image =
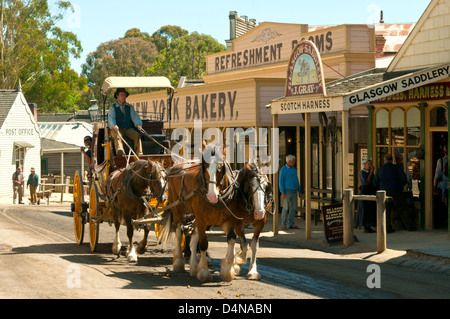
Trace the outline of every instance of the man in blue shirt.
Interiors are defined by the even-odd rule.
[[[279,188],[281,193],[281,197],[283,201],[283,206],[281,220],[282,218],[282,228],[280,229],[287,230],[287,224],[290,229],[298,229],[299,227],[294,225],[294,218],[296,213],[297,203],[297,194],[301,194],[301,190],[298,178],[297,171],[295,167],[296,158],[292,155],[288,155],[286,158],[286,165],[281,168],[279,178]],[[288,219],[286,222],[286,217],[289,212]]]
[[[142,121],[132,105],[128,104],[125,99],[130,95],[124,88],[118,88],[113,96],[118,100],[109,108],[108,119],[108,125],[110,129],[110,135],[113,137],[117,156],[125,155],[122,141],[118,137],[118,131],[123,136],[128,136],[133,142],[134,146],[134,150],[137,155],[142,155],[142,144],[139,132],[142,128]],[[135,130],[136,127],[138,131]]]

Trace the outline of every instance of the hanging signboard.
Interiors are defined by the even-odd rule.
[[[294,96],[317,95],[326,96],[326,92],[323,71],[322,63],[319,51],[314,43],[308,40],[302,40],[293,50],[288,66],[285,97]]]
[[[322,209],[324,224],[325,237],[328,243],[339,242],[343,241],[343,204],[335,204],[337,205],[324,206]]]
[[[390,96],[435,82],[448,78],[450,75],[450,64],[446,64],[426,69],[425,70],[403,76],[387,81],[356,91],[350,93],[344,97],[344,108],[348,109],[354,106],[366,104],[370,102],[379,100]]]

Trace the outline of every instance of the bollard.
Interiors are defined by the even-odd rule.
[[[386,249],[386,210],[385,206],[386,200],[386,191],[377,191],[376,199],[377,203],[377,254],[384,252]]]
[[[351,246],[354,242],[353,225],[353,212],[352,208],[353,196],[353,189],[345,189],[343,196],[343,244],[347,247]]]

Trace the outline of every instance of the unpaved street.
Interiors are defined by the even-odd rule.
[[[4,206],[0,207],[0,298],[70,298],[109,299],[113,298],[138,299],[266,299],[357,298],[450,298],[450,283],[448,276],[430,272],[423,272],[389,264],[381,264],[381,289],[371,289],[367,287],[368,266],[374,263],[365,260],[304,249],[293,248],[261,241],[258,267],[262,281],[248,281],[245,276],[249,266],[242,267],[241,275],[231,282],[222,282],[219,276],[220,258],[224,258],[226,247],[223,238],[211,238],[210,243],[210,254],[212,258],[210,269],[213,274],[213,282],[202,284],[194,278],[190,278],[189,273],[176,274],[171,271],[172,253],[156,243],[155,235],[151,232],[148,250],[136,263],[128,263],[124,255],[126,247],[122,247],[122,256],[117,258],[110,253],[115,230],[107,224],[100,225],[99,249],[94,254],[89,250],[87,226],[85,236],[85,243],[79,247],[75,242],[73,232],[73,220],[69,207],[25,206]],[[122,243],[126,243],[125,227],[122,227],[121,237]],[[135,243],[142,238],[143,232],[135,232]]]

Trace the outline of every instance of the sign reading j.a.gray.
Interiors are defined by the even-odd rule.
[[[393,80],[387,81],[360,91],[352,93],[344,97],[344,108],[348,108],[350,107],[364,104],[408,90],[447,78],[450,76],[450,64],[443,65],[412,74],[403,76]]]

